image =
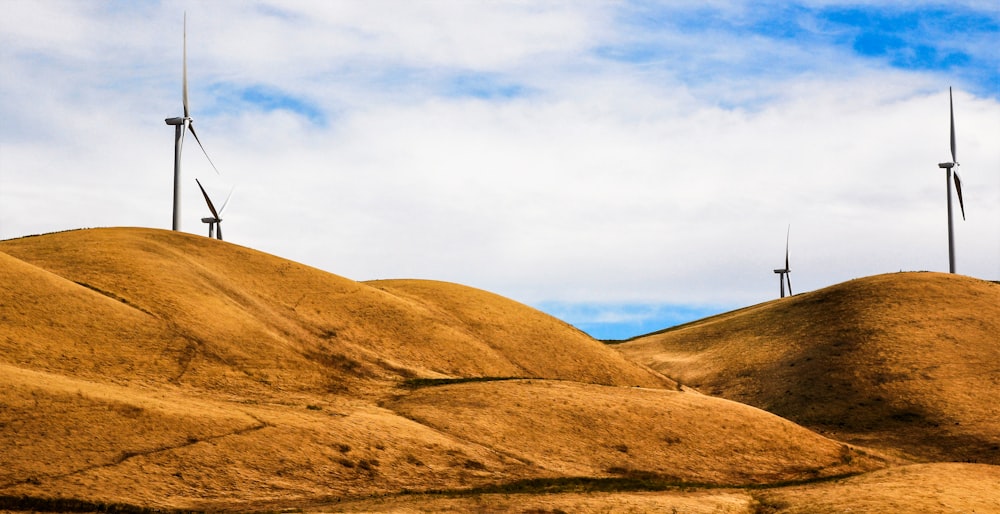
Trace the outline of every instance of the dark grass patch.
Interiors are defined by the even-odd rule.
[[[764,484],[717,484],[686,481],[673,477],[642,471],[619,468],[612,471],[622,475],[617,477],[568,477],[529,479],[464,489],[415,491],[404,489],[400,494],[407,495],[417,495],[422,494],[463,497],[490,494],[530,494],[577,493],[651,492],[668,490],[731,489],[762,490],[836,481],[862,474],[860,473],[848,473],[822,477],[782,481]]]
[[[305,352],[304,356],[310,360],[318,363],[327,368],[340,370],[346,373],[365,378],[369,378],[373,376],[370,370],[362,363],[341,353],[317,351]]]
[[[463,383],[478,382],[504,381],[513,380],[521,380],[525,377],[465,377],[461,378],[410,378],[403,381],[399,387],[410,389],[414,389]]]
[[[151,316],[155,316],[153,313],[139,306],[132,303],[127,299],[120,296],[112,292],[103,290],[97,287],[87,283],[79,281],[75,281],[76,284],[91,290],[97,293],[117,301]]]
[[[358,468],[372,474],[378,472],[374,469],[379,466],[380,462],[376,459],[360,459],[357,464]]]
[[[97,502],[68,498],[44,498],[25,496],[16,496],[0,495],[0,510],[39,512],[84,513],[139,514],[165,513],[170,514],[194,513],[202,511],[171,509],[157,509],[121,503],[111,503]]]
[[[487,469],[485,465],[477,460],[467,459],[463,465],[464,468],[472,470],[478,470],[482,471]]]

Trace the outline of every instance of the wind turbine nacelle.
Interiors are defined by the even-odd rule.
[[[775,268],[774,273],[779,274],[788,272],[790,270],[784,269],[776,269]]]
[[[954,167],[956,163],[949,162],[947,163],[940,163],[938,164],[939,168],[946,169],[950,169]]]
[[[181,125],[185,122],[183,117],[175,117],[173,118],[169,118],[165,119],[165,123],[168,125]]]
[[[206,217],[201,219],[202,222],[211,224],[212,223],[216,223],[220,221],[219,219],[210,217]]]

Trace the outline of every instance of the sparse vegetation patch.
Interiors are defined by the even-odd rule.
[[[414,389],[463,383],[486,382],[517,380],[521,380],[525,377],[463,377],[461,378],[410,378],[403,381],[401,387],[409,389]]]

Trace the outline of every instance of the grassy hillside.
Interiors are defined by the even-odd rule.
[[[828,439],[778,417],[746,405],[696,394],[637,388],[626,389],[575,383],[530,380],[460,384],[422,389],[386,406],[420,423],[491,448],[507,456],[526,463],[532,463],[563,476],[608,477],[654,477],[678,482],[733,486],[813,479],[881,468],[887,464],[883,458]]]
[[[441,283],[395,282],[367,285],[242,247],[187,234],[144,229],[101,229],[69,232],[0,242],[6,283],[17,284],[4,293],[13,295],[1,314],[11,318],[1,350],[6,354],[31,355],[31,368],[128,381],[144,378],[189,384],[236,394],[267,394],[276,387],[304,391],[369,390],[374,382],[416,377],[508,376],[576,380],[606,384],[674,387],[670,381],[636,365],[564,323],[507,299],[466,287]],[[463,318],[441,307],[440,302],[463,306]],[[475,317],[494,320],[489,323],[469,323]],[[95,363],[82,367],[77,364],[82,358]],[[110,351],[96,351],[98,342]],[[40,328],[39,319],[50,320]]]
[[[680,328],[640,337],[616,347],[623,354],[703,392],[754,405],[839,439],[900,451],[923,459],[1000,463],[1000,409],[995,401],[1000,392],[1000,285],[963,276],[933,273],[899,273],[865,278],[695,322]]]
[[[667,510],[739,512],[841,494],[841,488],[813,489],[855,475],[859,492],[873,485],[860,479],[907,462],[874,450],[825,437],[775,415],[738,403],[678,389],[676,383],[540,312],[485,291],[434,281],[392,280],[361,283],[235,245],[188,234],[142,229],[102,229],[60,233],[0,242],[0,426],[0,510],[81,511],[159,509],[442,511],[470,509],[508,511],[569,509],[574,511]],[[960,470],[969,480],[991,480],[994,466]],[[925,488],[932,473],[923,473],[899,487]]]

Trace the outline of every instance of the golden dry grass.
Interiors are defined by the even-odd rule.
[[[510,364],[503,370],[490,370],[492,376],[517,377],[540,377],[600,384],[662,387],[677,388],[673,381],[652,373],[647,368],[623,359],[616,352],[602,344],[594,344],[594,340],[574,327],[534,309],[530,309],[495,294],[455,284],[423,280],[380,280],[365,283],[401,299],[412,301],[414,305],[427,310],[434,319],[448,320],[448,329],[462,332],[459,338],[465,344],[481,345],[489,353]],[[568,346],[573,348],[573,352],[564,352]]]
[[[621,357],[568,325],[499,296],[451,284],[401,282],[373,287],[248,249],[195,236],[146,229],[103,229],[62,233],[0,242],[0,277],[5,285],[0,297],[0,402],[0,494],[52,495],[168,507],[211,506],[366,495],[404,488],[449,488],[486,481],[533,477],[540,473],[482,447],[438,433],[376,406],[380,398],[396,394],[404,380],[415,377],[526,376],[611,384],[674,387],[674,383]],[[460,314],[440,307],[441,301],[463,306]],[[480,324],[471,322],[478,308],[487,313]],[[469,461],[481,462],[488,470],[467,467]]]
[[[557,476],[606,477],[662,477],[679,482],[719,485],[745,485],[809,479],[878,469],[887,465],[884,459],[825,438],[772,414],[738,403],[697,394],[660,390],[611,387],[577,383],[529,380],[462,384],[421,389],[386,406],[428,426],[493,449],[501,454],[552,472]]]
[[[1,347],[7,355],[31,355],[32,367],[128,381],[147,376],[232,393],[269,394],[275,387],[315,392],[333,389],[367,391],[373,382],[418,376],[435,377],[511,376],[591,381],[613,385],[674,386],[670,381],[628,361],[568,325],[515,302],[471,288],[432,282],[421,286],[453,304],[468,304],[466,311],[503,312],[494,322],[475,326],[439,307],[435,299],[393,294],[390,287],[419,291],[415,282],[394,282],[375,287],[242,247],[197,236],[147,229],[101,229],[68,232],[1,242],[5,266],[1,272],[18,287],[9,289],[12,323],[6,327],[9,342],[25,331],[34,334],[17,345]],[[88,340],[111,346],[111,351],[95,353]],[[99,361],[95,369],[82,369],[75,360]],[[44,337],[33,337],[37,330],[48,330]],[[47,327],[39,327],[36,320],[46,320]]]
[[[676,329],[641,337],[616,347],[623,354],[703,392],[754,405],[837,438],[909,454],[923,459],[1000,463],[1000,384],[1000,285],[967,277],[935,273],[898,273],[865,278],[703,320]]]
[[[759,492],[755,495],[765,511],[776,511],[788,513],[810,513],[879,512],[908,513],[948,512],[961,513],[1000,513],[1000,469],[996,466],[954,463],[936,463],[898,467],[827,483],[776,489]]]
[[[737,490],[713,491],[632,492],[604,493],[506,494],[486,494],[467,497],[449,497],[420,495],[412,497],[381,498],[326,506],[313,512],[359,512],[409,514],[430,513],[467,513],[472,512],[496,514],[502,513],[541,514],[574,513],[630,514],[651,513],[718,514],[755,514],[758,503],[748,492]]]
[[[242,247],[192,235],[147,229],[101,229],[69,232],[0,242],[0,418],[0,508],[18,508],[22,497],[47,502],[45,509],[65,509],[70,501],[170,509],[194,509],[413,512],[480,510],[494,512],[646,512],[651,511],[746,512],[780,502],[796,505],[798,494],[825,483],[788,489],[788,496],[765,496],[753,489],[717,489],[822,479],[899,465],[896,458],[827,438],[771,414],[735,402],[677,390],[676,383],[598,343],[573,327],[503,297],[467,287],[432,281],[395,280],[360,283]],[[900,487],[926,487],[919,479]],[[449,384],[447,380],[491,380]]]

